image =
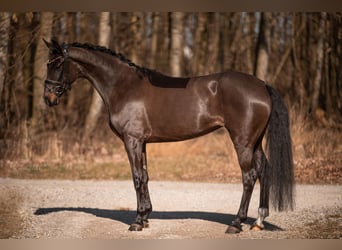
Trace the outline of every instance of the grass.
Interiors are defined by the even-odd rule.
[[[342,184],[342,132],[341,128],[325,127],[316,125],[316,126],[299,115],[292,115],[296,118],[292,122],[291,132],[293,144],[294,161],[296,182],[300,183],[317,184]]]
[[[74,164],[50,163],[51,164],[41,163],[24,163],[19,167],[12,167],[13,169],[7,173],[6,177],[12,178],[35,179],[127,179],[130,177],[130,173],[129,168],[127,164],[116,164],[114,165],[110,163],[94,163],[88,164],[84,163],[82,164],[78,163]]]

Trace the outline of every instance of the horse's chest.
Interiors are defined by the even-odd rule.
[[[151,130],[146,110],[144,103],[140,101],[132,101],[125,104],[120,110],[116,112],[112,112],[110,115],[110,122],[117,132],[121,135],[126,133],[127,134],[138,137],[148,137]]]

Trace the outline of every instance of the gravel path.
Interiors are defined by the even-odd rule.
[[[99,239],[147,239],[222,238],[307,238],[324,237],[317,228],[327,227],[326,237],[342,238],[342,186],[322,185],[296,185],[296,208],[294,212],[280,213],[271,210],[270,215],[266,220],[266,230],[258,232],[249,230],[250,224],[256,219],[259,196],[259,185],[256,185],[250,205],[249,218],[243,226],[244,231],[237,235],[228,235],[224,233],[228,224],[232,221],[240,203],[242,185],[236,184],[220,184],[177,182],[158,182],[150,181],[149,187],[153,206],[150,222],[150,228],[145,229],[141,232],[131,232],[127,229],[135,216],[136,200],[132,181],[100,181],[30,180],[0,179],[0,188],[14,188],[25,198],[19,210],[24,218],[24,228],[13,237],[16,238],[76,238]]]

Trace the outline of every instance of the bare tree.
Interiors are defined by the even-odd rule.
[[[319,28],[317,35],[318,37],[317,49],[316,51],[317,55],[316,68],[315,76],[313,84],[313,92],[311,102],[311,108],[314,112],[318,108],[319,100],[319,96],[321,84],[322,76],[323,61],[324,55],[324,34],[325,30],[326,14],[327,13],[323,12],[320,17]]]
[[[88,113],[86,118],[84,132],[86,137],[93,131],[99,118],[101,109],[102,109],[103,103],[102,99],[95,89],[93,92],[91,105]],[[111,30],[110,21],[110,13],[108,12],[102,12],[100,16],[99,33],[99,45],[107,47],[109,46]]]
[[[156,62],[155,64],[157,54],[158,42],[158,35],[160,32],[159,28],[160,26],[159,21],[160,23],[160,14],[157,12],[156,12],[152,14],[152,28],[151,47],[151,53],[150,66],[151,68],[155,68],[156,66]]]
[[[5,81],[5,77],[8,65],[8,54],[9,36],[10,20],[10,16],[11,16],[9,12],[0,12],[0,103],[2,103],[2,95],[4,87]]]
[[[5,81],[6,74],[8,65],[8,52],[9,40],[10,18],[10,13],[6,12],[0,12],[0,107],[0,114],[1,116],[5,116],[6,111],[5,110],[5,105],[3,99],[4,99]],[[4,125],[6,119],[2,118],[0,120],[0,128],[1,128],[5,127],[5,123]],[[0,136],[5,132],[3,129],[1,129]]]
[[[270,19],[268,18],[269,14],[270,13],[264,13],[262,12],[260,17],[259,28],[259,33],[257,45],[257,58],[255,70],[255,75],[259,78],[263,80],[266,80],[268,67],[269,54],[269,31],[267,23]]]
[[[46,62],[48,58],[48,51],[45,45],[42,40],[43,38],[47,40],[51,39],[52,26],[54,13],[50,12],[41,12],[40,23],[40,29],[37,35],[37,46],[34,61],[34,69],[33,92],[33,111],[31,121],[33,125],[38,122],[41,117],[41,113],[45,107],[44,103],[42,102],[43,90],[43,86],[42,82],[44,81],[46,74]]]
[[[204,73],[207,74],[213,73],[216,71],[217,67],[217,61],[219,49],[220,24],[220,14],[218,13],[210,13],[209,15],[208,34],[208,39],[207,52],[205,65],[205,69]]]
[[[197,23],[195,32],[194,37],[194,43],[192,63],[192,74],[203,74],[204,68],[203,64],[205,56],[205,50],[204,48],[206,45],[207,40],[202,38],[205,30],[206,18],[207,13],[198,13],[197,16]]]
[[[253,26],[254,22],[253,21],[252,14],[250,13],[246,13],[244,19],[245,17],[245,27],[244,27],[246,31],[245,32],[244,38],[246,46],[246,67],[247,71],[246,73],[252,74],[253,72],[253,63],[254,59],[253,54],[253,45],[254,31]]]
[[[171,74],[174,76],[180,76],[182,73],[182,68],[183,46],[183,33],[184,17],[184,13],[180,12],[173,12],[171,15],[171,53],[170,58]]]
[[[141,45],[142,40],[141,27],[141,18],[142,14],[139,12],[133,12],[131,17],[131,21],[130,26],[131,32],[132,48],[130,51],[130,58],[134,63],[139,64],[140,64],[140,53],[138,53],[142,50]]]
[[[241,17],[241,13],[230,13],[223,16],[224,20],[224,24],[222,28],[223,30],[223,44],[224,42],[223,49],[223,69],[234,69],[241,70],[237,66],[240,62],[236,58],[240,58],[238,54],[238,48],[241,44],[242,36],[242,31],[240,23]]]

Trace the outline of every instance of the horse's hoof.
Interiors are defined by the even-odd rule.
[[[149,228],[149,221],[147,220],[145,221],[143,221],[143,228]]]
[[[242,230],[242,229],[235,226],[230,225],[227,229],[226,232],[228,234],[236,234],[241,232]]]
[[[250,230],[255,231],[260,231],[264,229],[264,227],[260,226],[257,224],[253,224],[250,229]]]
[[[129,227],[129,231],[142,231],[143,230],[143,226],[139,224],[135,223],[131,224],[131,226]]]

